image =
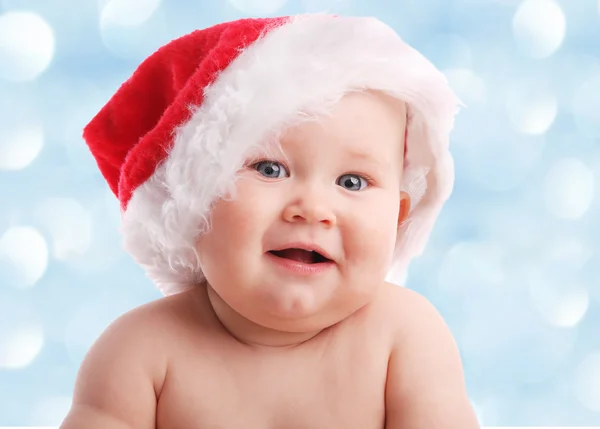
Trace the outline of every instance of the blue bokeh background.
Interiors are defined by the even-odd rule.
[[[0,425],[58,425],[69,407],[75,376],[84,354],[108,323],[129,309],[161,296],[120,246],[118,207],[81,138],[81,130],[137,65],[159,46],[194,29],[246,16],[287,14],[326,10],[344,14],[377,15],[441,68],[468,107],[459,115],[452,141],[457,173],[455,191],[440,218],[426,252],[412,266],[405,284],[427,296],[445,317],[457,340],[463,356],[469,393],[483,426],[600,425],[600,129],[600,0],[287,0],[0,0]]]

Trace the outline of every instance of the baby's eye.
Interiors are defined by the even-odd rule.
[[[356,174],[346,174],[339,177],[337,184],[345,188],[346,189],[354,191],[358,191],[364,189],[368,185],[368,181],[364,178]]]
[[[253,166],[259,173],[265,177],[270,178],[277,178],[277,179],[290,176],[286,169],[281,163],[274,161],[261,161],[253,165]]]

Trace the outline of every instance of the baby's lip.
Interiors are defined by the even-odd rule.
[[[316,244],[312,243],[298,242],[291,242],[270,250],[270,252],[275,252],[287,249],[299,249],[309,251],[313,251],[318,253],[325,258],[331,261],[335,262],[331,254],[324,249],[320,246]]]

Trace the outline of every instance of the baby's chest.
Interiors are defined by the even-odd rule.
[[[385,408],[384,403],[387,359],[378,358],[365,350],[362,352],[321,357],[303,364],[301,360],[290,362],[266,359],[248,363],[241,360],[208,359],[208,364],[193,366],[182,365],[171,370],[159,401],[157,420],[158,428],[199,429],[229,429],[233,427],[252,429],[312,429],[333,428],[382,429],[384,425]]]

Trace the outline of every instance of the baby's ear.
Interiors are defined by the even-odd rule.
[[[400,228],[407,219],[410,211],[411,200],[409,194],[401,190],[400,197],[400,203],[398,219],[398,228]]]

